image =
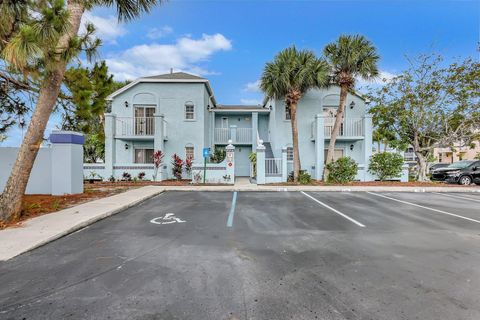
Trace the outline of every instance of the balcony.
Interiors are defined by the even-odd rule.
[[[117,137],[137,139],[153,139],[154,135],[159,132],[155,127],[155,117],[116,117],[115,130],[115,136]],[[163,119],[162,124],[163,135],[165,140],[167,139],[167,122]]]
[[[345,118],[342,123],[340,129],[337,139],[340,140],[356,139],[364,137],[364,118]],[[324,118],[324,130],[323,134],[325,139],[330,139],[333,129],[335,121],[335,118],[331,117],[332,118]],[[311,125],[311,140],[315,141],[317,134],[317,122],[314,120]]]
[[[214,128],[214,144],[228,144],[228,140],[232,140],[232,143],[241,144],[252,144],[252,128],[238,128],[234,126],[229,127],[231,128]]]

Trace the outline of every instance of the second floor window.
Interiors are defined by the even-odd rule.
[[[291,120],[291,118],[290,107],[287,105],[285,105],[285,120]]]
[[[153,149],[135,149],[135,156],[134,163],[140,163],[144,164],[149,163],[153,163]]]
[[[193,102],[189,101],[185,103],[185,120],[194,120],[195,118],[195,107]]]

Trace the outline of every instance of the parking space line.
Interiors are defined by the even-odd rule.
[[[432,211],[455,217],[463,219],[480,224],[480,221],[470,218],[452,213],[441,210],[436,209],[424,206],[414,203],[409,202],[379,194],[371,192],[366,192],[369,194],[388,199],[398,202],[414,206]]]
[[[444,196],[458,199],[462,199],[476,202],[480,202],[480,199],[474,199],[466,197],[459,196],[457,195],[452,195],[443,193],[431,192],[435,194]]]
[[[233,194],[232,203],[230,211],[227,222],[227,227],[232,227],[233,225],[233,221],[235,210],[237,198],[237,192],[236,190]]]
[[[361,227],[366,227],[363,224],[348,216],[337,210],[322,202],[310,195],[302,191],[301,192],[301,193],[319,204],[332,211],[336,213],[346,219]]]

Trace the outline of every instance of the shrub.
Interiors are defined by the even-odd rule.
[[[185,161],[185,171],[188,173],[186,174],[190,174],[192,169],[193,161],[193,157],[189,156],[191,157],[187,157],[187,159]]]
[[[352,158],[348,157],[341,157],[335,161],[330,163],[326,166],[329,172],[327,181],[335,183],[345,183],[353,181],[358,171],[358,166],[356,162]]]
[[[108,180],[111,182],[115,182],[116,180],[114,176],[112,175],[111,175]]]
[[[224,148],[220,148],[216,147],[214,150],[214,151],[210,156],[210,162],[215,163],[220,163],[224,160],[226,156],[226,152]]]
[[[256,152],[251,152],[248,157],[249,157],[250,162],[252,163],[253,169],[253,176],[256,177],[256,168],[257,160],[257,156]]]
[[[477,154],[474,159],[479,160],[480,160],[480,152],[478,153]]]
[[[144,173],[146,172],[142,172],[138,173],[138,177],[137,175],[138,180],[143,180],[146,174]]]
[[[132,180],[131,175],[131,174],[127,172],[123,172],[122,177],[122,181],[130,181]]]
[[[178,180],[182,179],[182,173],[184,161],[176,154],[173,154],[172,157],[172,173],[174,177]]]
[[[159,167],[161,166],[164,155],[164,153],[160,150],[158,150],[154,152],[153,157],[154,169],[153,180],[156,181]]]
[[[368,172],[375,175],[382,181],[386,180],[400,177],[402,172],[402,168],[404,161],[403,157],[399,153],[383,152],[381,153],[376,153],[371,157]]]
[[[310,184],[312,180],[310,174],[304,170],[302,170],[299,175],[299,183],[302,184]]]

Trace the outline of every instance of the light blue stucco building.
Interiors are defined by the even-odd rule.
[[[184,159],[192,155],[197,165],[203,162],[202,153],[203,147],[225,147],[230,139],[235,147],[235,177],[252,175],[248,154],[255,152],[262,139],[265,147],[265,168],[267,176],[280,176],[281,162],[285,158],[288,172],[292,170],[292,148],[291,125],[288,112],[282,99],[265,100],[264,105],[221,105],[216,102],[209,80],[182,72],[174,72],[162,75],[140,78],[115,92],[108,97],[111,102],[111,112],[105,115],[105,163],[102,168],[104,180],[113,175],[118,178],[125,172],[130,172],[133,176],[144,170],[148,174],[153,170],[152,157],[154,150],[162,150],[165,154],[160,179],[172,178],[170,158],[175,153]],[[298,107],[299,149],[302,169],[308,171],[314,179],[321,179],[326,151],[333,126],[336,109],[339,103],[339,87],[312,90],[303,97]],[[360,168],[357,179],[363,181],[371,179],[365,170],[372,152],[372,127],[371,118],[367,113],[365,100],[359,95],[349,94],[342,128],[336,144],[335,157],[350,156],[358,163]]]

